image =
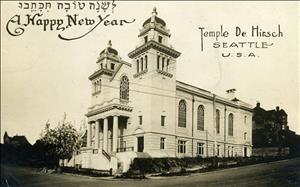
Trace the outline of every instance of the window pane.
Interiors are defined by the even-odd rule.
[[[216,113],[216,129],[217,133],[220,133],[220,112],[217,108]]]
[[[120,89],[120,99],[125,100],[129,100],[129,81],[127,77],[128,76],[124,76],[121,78]]]
[[[197,117],[197,129],[203,131],[204,129],[204,108],[201,104],[198,108]]]
[[[166,117],[165,116],[161,116],[161,126],[165,126],[165,119]]]
[[[228,117],[228,135],[233,136],[233,115],[231,112]]]
[[[184,100],[182,100],[179,102],[178,111],[178,126],[181,127],[186,127],[186,105]]]

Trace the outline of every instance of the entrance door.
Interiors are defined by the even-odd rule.
[[[247,149],[248,148],[244,147],[244,157],[247,157]]]
[[[142,135],[141,137],[137,137],[137,151],[139,152],[143,152],[144,146],[144,138]]]

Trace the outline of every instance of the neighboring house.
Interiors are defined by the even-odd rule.
[[[285,132],[289,131],[289,127],[287,125],[287,116],[288,116],[285,111],[277,106],[275,110],[270,110],[266,111],[266,110],[260,107],[260,103],[257,103],[256,107],[253,110],[253,146],[256,147],[281,147],[286,146],[286,143]]]
[[[290,130],[288,125],[288,116],[286,112],[282,109],[277,106],[275,110],[266,110],[261,107],[259,102],[253,110],[253,129],[252,133],[253,153],[256,156],[262,156],[287,155],[287,154],[294,155],[300,155],[300,136],[295,134],[295,132]]]
[[[15,147],[28,148],[29,148],[33,145],[30,144],[25,136],[18,136],[18,135],[11,137],[9,137],[7,133],[6,131],[3,137],[3,138],[4,145],[11,145]]]
[[[88,119],[87,134],[87,146],[82,148],[79,154],[72,159],[69,163],[79,164],[81,167],[99,169],[127,170],[131,161],[136,157],[189,157],[194,156],[208,157],[217,156],[221,157],[236,156],[250,156],[252,145],[252,106],[239,100],[234,97],[235,89],[227,90],[228,98],[223,98],[200,88],[176,80],[176,60],[181,54],[169,44],[170,32],[166,26],[166,22],[157,16],[156,8],[154,9],[151,17],[145,21],[138,36],[139,44],[128,56],[132,59],[131,63],[125,62],[119,55],[117,50],[113,48],[110,41],[106,49],[100,52],[97,62],[97,69],[89,78],[92,87],[91,100],[91,106],[86,115]]]

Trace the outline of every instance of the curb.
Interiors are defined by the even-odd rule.
[[[193,173],[188,173],[188,175],[170,176],[152,176],[146,177],[149,179],[158,180],[174,178],[181,177],[185,177],[197,175],[206,175],[212,173],[216,173],[221,171],[225,171],[235,170],[241,168],[253,167],[254,166],[265,165],[273,163],[276,163],[285,162],[289,160],[296,159],[300,159],[298,156],[297,158],[287,159],[280,160],[268,162],[262,163],[252,164],[250,165],[240,166],[229,168],[220,168],[212,171]]]
[[[67,175],[76,177],[80,177],[90,179],[100,180],[109,181],[133,181],[152,180],[162,180],[174,178],[183,177],[187,177],[197,175],[206,175],[212,173],[216,173],[221,171],[225,171],[235,170],[240,168],[255,167],[253,166],[265,165],[273,163],[276,163],[285,162],[289,160],[296,159],[300,159],[300,157],[295,157],[297,158],[279,160],[275,161],[268,162],[262,163],[252,164],[250,165],[240,166],[229,168],[218,168],[214,170],[210,171],[203,172],[187,173],[187,175],[169,176],[151,176],[151,174],[147,175],[146,178],[147,179],[139,179],[121,178],[115,178],[114,176],[104,177],[95,177],[77,174],[69,173],[60,173],[63,175]]]

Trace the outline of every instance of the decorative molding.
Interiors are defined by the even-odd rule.
[[[156,72],[168,77],[172,78],[174,76],[172,74],[162,70],[157,69]]]
[[[206,93],[201,93],[194,90],[192,90],[183,86],[184,85],[179,85],[177,82],[176,86],[176,90],[180,90],[187,93],[201,97],[207,99],[211,101],[213,101],[213,96],[210,92],[206,91]],[[237,104],[232,101],[223,99],[219,97],[217,97],[216,100],[217,103],[223,104],[227,106],[231,106],[232,107],[238,109],[246,110],[250,112],[253,112],[253,109],[249,107]],[[190,84],[189,86],[191,86]]]
[[[85,115],[88,117],[90,117],[94,115],[102,113],[116,109],[119,110],[123,111],[132,112],[133,108],[129,106],[125,106],[120,104],[110,104],[110,105],[100,108],[99,108],[95,110],[90,111]]]
[[[152,29],[153,29],[158,32],[166,36],[170,37],[172,35],[169,33],[170,31],[159,27],[153,26],[149,26],[141,30],[139,35],[137,36],[139,37],[143,36],[145,34]]]
[[[114,71],[106,69],[101,69],[95,72],[90,76],[88,77],[90,81],[91,80],[92,80],[98,76],[103,75],[101,74],[105,74],[111,76],[113,75]]]
[[[152,40],[150,40],[150,41],[137,48],[128,54],[128,55],[130,58],[134,58],[135,57],[152,48],[157,50],[170,56],[174,58],[180,57],[181,53],[175,50],[160,43],[156,41]]]
[[[133,75],[134,78],[136,78],[148,72],[148,69],[147,69],[145,70],[144,70]]]
[[[99,95],[97,94],[101,93],[101,90],[100,90],[98,91],[97,91],[93,93],[92,92],[92,96]]]

